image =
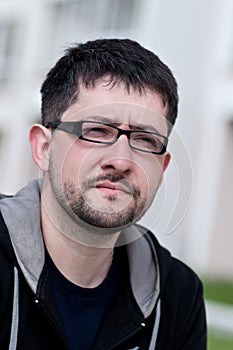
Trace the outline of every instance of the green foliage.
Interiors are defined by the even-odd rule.
[[[203,278],[204,290],[204,295],[205,299],[227,304],[233,305],[233,281],[228,280],[218,279]],[[208,350],[233,350],[233,334],[225,333],[211,329],[210,329],[208,333]]]
[[[232,350],[233,348],[233,335],[231,336],[230,336],[227,334],[225,334],[213,331],[214,330],[210,330],[208,336],[208,350]]]
[[[204,287],[204,295],[205,299],[213,300],[219,302],[225,303],[233,305],[233,281],[217,279],[203,279]]]

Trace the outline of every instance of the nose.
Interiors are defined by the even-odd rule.
[[[132,155],[132,150],[129,145],[128,140],[126,135],[121,135],[115,143],[107,148],[106,151],[106,158],[105,156],[101,165],[102,169],[110,171],[117,172],[115,173],[127,174],[131,172],[133,166]]]

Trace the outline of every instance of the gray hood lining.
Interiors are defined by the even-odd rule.
[[[29,285],[35,294],[36,293],[37,285],[44,263],[45,259],[43,238],[41,233],[40,220],[40,196],[39,181],[34,180],[18,192],[14,197],[2,199],[0,202],[0,210],[7,226],[14,251],[19,265]]]
[[[159,271],[159,267],[158,263],[157,256],[154,246],[149,236],[144,234],[146,233],[145,228],[136,225],[127,230],[131,230],[137,231],[136,235],[139,236],[139,232],[141,237],[131,243],[127,245],[127,249],[129,262],[129,267],[132,272],[130,274],[131,284],[134,296],[143,313],[146,319],[151,313],[156,303],[159,294],[160,286]]]

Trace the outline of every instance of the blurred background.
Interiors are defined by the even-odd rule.
[[[167,173],[156,202],[142,222],[152,229],[161,242],[170,249],[173,254],[192,266],[203,279],[205,286],[205,294],[207,301],[207,313],[210,332],[209,349],[233,349],[233,312],[230,306],[233,302],[233,153],[233,0],[175,0],[4,0],[0,0],[0,192],[12,194],[34,177],[38,177],[38,171],[33,164],[28,143],[28,131],[32,123],[40,121],[40,86],[47,72],[70,44],[97,38],[114,37],[134,39],[157,54],[172,70],[178,82],[180,99],[179,116],[170,144],[173,161]]]

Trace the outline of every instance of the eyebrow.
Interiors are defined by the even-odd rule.
[[[102,116],[94,115],[90,115],[92,116],[88,116],[87,118],[94,121],[99,121],[108,124],[120,124],[119,120],[114,120],[111,118],[106,117]],[[131,126],[137,129],[142,129],[142,130],[154,132],[159,133],[159,131],[154,127],[152,125],[140,123],[136,123],[138,124],[130,125]]]

